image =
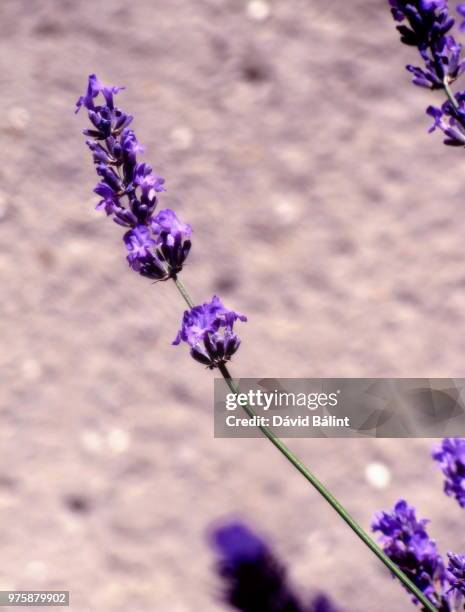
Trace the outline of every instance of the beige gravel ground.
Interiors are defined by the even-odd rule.
[[[199,302],[219,291],[227,303],[250,316],[233,370],[239,376],[463,376],[465,290],[463,153],[442,147],[439,135],[427,136],[424,109],[435,96],[410,86],[403,65],[414,56],[400,45],[383,0],[272,0],[266,5],[236,0],[103,0],[3,0],[0,4],[1,159],[0,172],[1,373],[0,484],[1,588],[68,588],[74,612],[209,612],[223,610],[204,533],[217,517],[238,513],[270,536],[301,589],[324,588],[349,612],[396,612],[411,609],[408,598],[326,505],[264,440],[214,440],[212,436],[212,376],[171,344],[183,307],[171,285],[154,285],[127,270],[118,228],[93,211],[95,175],[80,132],[86,119],[73,116],[73,106],[91,71],[107,82],[127,85],[119,103],[137,116],[134,127],[147,148],[146,157],[168,181],[162,204],[175,207],[195,228],[195,243],[184,277]],[[464,512],[441,494],[441,478],[429,459],[430,440],[292,440],[292,446],[366,527],[373,512],[405,496],[433,521],[431,530],[443,549],[465,550]],[[375,461],[387,467],[392,479],[379,489],[366,477],[367,466]]]

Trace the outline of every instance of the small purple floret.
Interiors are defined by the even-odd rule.
[[[459,554],[448,553],[449,562],[447,568],[446,573],[450,586],[449,590],[465,597],[465,555]]]

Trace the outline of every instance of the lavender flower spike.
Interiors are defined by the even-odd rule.
[[[430,132],[437,128],[443,131],[446,137],[444,144],[461,147],[465,146],[465,92],[453,93],[450,86],[465,70],[465,61],[462,57],[462,47],[449,32],[456,21],[449,15],[448,0],[388,0],[394,20],[400,23],[397,27],[403,43],[417,48],[423,65],[418,66],[406,65],[407,70],[413,75],[412,81],[415,85],[432,89],[443,89],[448,99],[440,108],[429,106],[426,112],[435,119]],[[465,5],[458,5],[459,14],[465,14]]]
[[[212,369],[229,361],[240,345],[240,338],[233,332],[233,327],[236,320],[247,321],[245,316],[225,308],[220,299],[215,295],[210,302],[192,308],[184,313],[181,328],[172,344],[177,345],[183,340],[191,347],[191,356],[196,360]]]
[[[433,449],[432,458],[437,461],[445,477],[444,490],[447,495],[455,498],[461,507],[465,507],[465,439],[461,438],[446,438],[437,446]]]
[[[444,563],[436,548],[436,544],[428,535],[425,528],[428,521],[424,519],[417,520],[414,507],[409,506],[405,500],[399,500],[391,512],[381,512],[375,515],[372,525],[372,530],[381,532],[380,541],[386,554],[413,582],[428,598],[433,604],[440,606],[442,599],[442,587],[444,580]]]
[[[176,277],[181,270],[191,248],[191,227],[181,223],[174,212],[169,208],[154,215],[158,202],[158,194],[164,191],[164,179],[153,173],[150,165],[137,161],[137,156],[143,149],[132,130],[128,127],[134,118],[115,106],[114,96],[123,88],[103,85],[95,75],[89,75],[87,92],[76,102],[76,113],[82,108],[87,109],[92,128],[84,130],[84,134],[89,137],[87,144],[92,154],[99,182],[93,191],[101,198],[96,208],[102,210],[118,224],[128,229],[123,237],[127,252],[127,259],[131,268],[143,276],[156,280],[165,280]],[[103,99],[98,104],[100,95]]]
[[[447,35],[454,24],[454,19],[449,15],[447,0],[389,0],[393,17],[396,21],[402,23],[397,28],[401,36],[401,40],[404,44],[417,47],[424,64],[423,68],[408,65],[407,69],[413,74],[413,81],[416,85],[433,89],[444,89],[444,79],[455,80],[465,69],[465,63],[460,58],[462,49],[452,36]]]

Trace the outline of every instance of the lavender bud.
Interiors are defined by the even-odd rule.
[[[160,249],[164,258],[169,264],[171,268],[175,273],[181,270],[184,262],[190,250],[191,246],[190,237],[192,233],[192,229],[190,225],[181,223],[172,209],[166,209],[161,211],[152,219],[151,226],[153,233],[159,237]]]

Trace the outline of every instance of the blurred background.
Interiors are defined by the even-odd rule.
[[[120,228],[94,210],[96,176],[81,131],[87,123],[84,113],[74,116],[74,102],[85,90],[88,73],[95,72],[104,82],[126,86],[117,103],[136,117],[133,126],[146,151],[144,157],[168,182],[159,206],[175,208],[194,228],[194,247],[182,277],[198,302],[219,293],[227,305],[247,314],[250,321],[237,328],[244,342],[231,367],[237,377],[463,377],[465,288],[463,152],[442,146],[439,134],[428,135],[425,107],[441,97],[410,85],[404,65],[416,59],[415,52],[401,45],[384,0],[249,0],[107,0],[1,0],[0,11],[1,162],[0,167],[1,378],[0,483],[1,589],[69,589],[76,612],[179,612],[224,610],[205,531],[218,517],[240,516],[269,537],[298,589],[328,591],[344,610],[355,612],[410,610],[409,598],[333,512],[265,440],[214,440],[212,413],[213,375],[189,358],[186,347],[171,347],[184,306],[171,283],[153,284],[128,270]],[[429,457],[432,440],[295,440],[292,447],[367,529],[373,512],[404,496],[433,521],[430,530],[443,550],[465,551],[464,512],[441,494],[442,479]]]

